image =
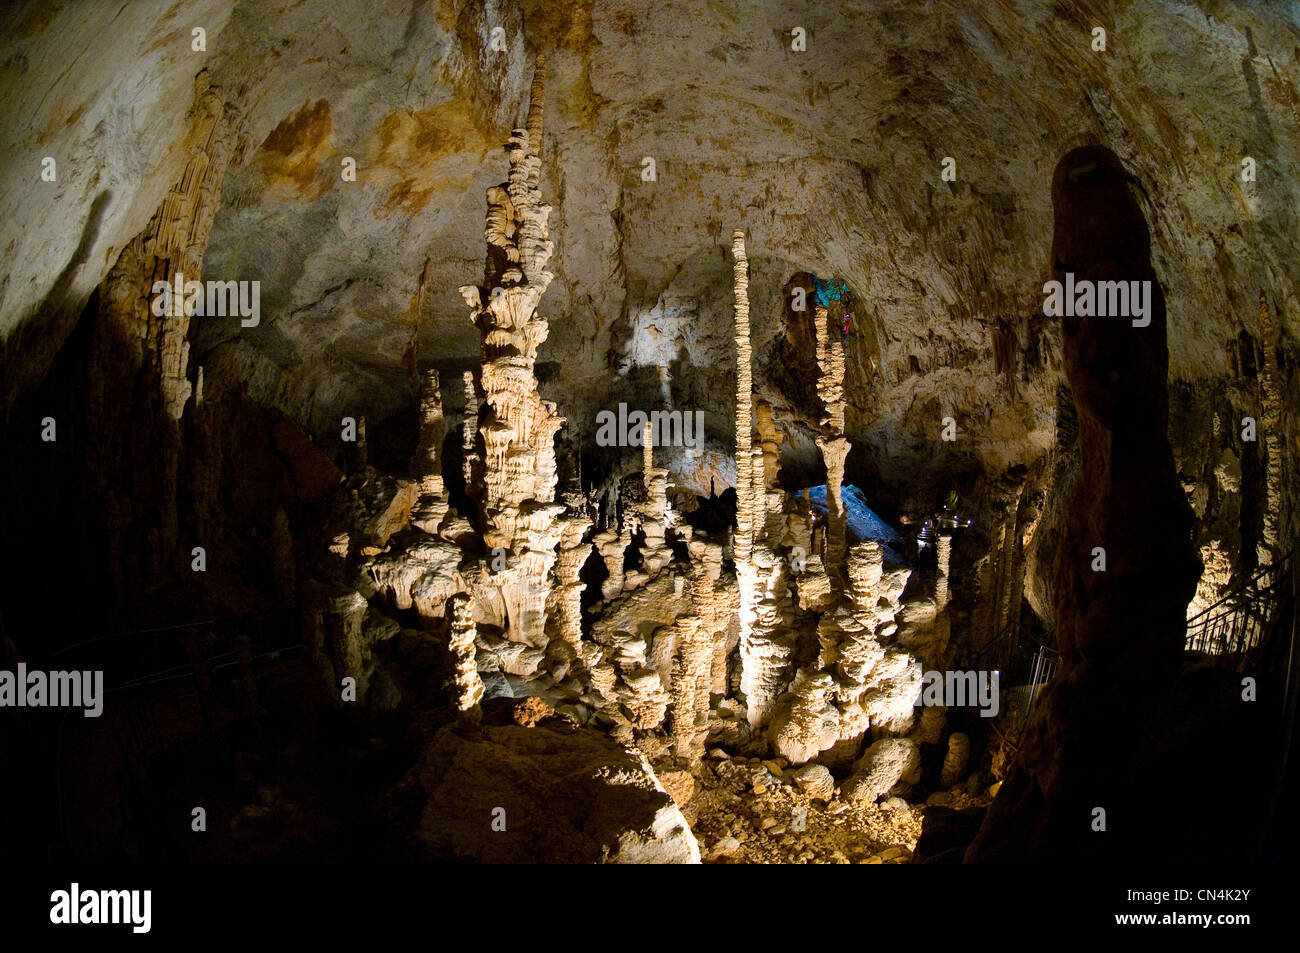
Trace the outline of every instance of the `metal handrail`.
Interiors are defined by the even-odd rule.
[[[1258,569],[1252,576],[1186,622],[1185,650],[1214,655],[1238,655],[1255,649],[1277,616],[1279,608],[1295,594],[1290,592],[1292,551],[1269,565]]]
[[[1267,566],[1259,568],[1251,577],[1189,620],[1186,627],[1185,650],[1217,655],[1233,655],[1250,651],[1258,646],[1280,614],[1279,610],[1294,599],[1292,551]],[[1029,687],[1030,693],[1020,727],[1027,723],[1041,689],[1054,675],[1059,663],[1060,653],[1044,644],[1036,650]],[[993,644],[998,636],[984,647]]]
[[[254,619],[281,616],[287,617],[296,610],[282,608],[247,614],[152,627],[120,631],[83,640],[63,646],[50,653],[47,659],[51,660],[63,654],[84,646],[131,637],[155,634],[161,632],[197,629],[211,629],[225,624],[243,622]]]

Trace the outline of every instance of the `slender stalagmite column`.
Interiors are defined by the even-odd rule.
[[[845,541],[845,512],[842,499],[842,486],[849,443],[844,436],[845,410],[843,383],[845,368],[842,343],[831,328],[828,310],[819,302],[814,308],[819,370],[818,391],[826,410],[826,416],[822,422],[824,434],[817,439],[827,470],[827,529],[825,563],[828,575],[842,590],[845,585],[844,569]]]
[[[753,542],[752,478],[752,377],[748,287],[748,266],[743,231],[738,229],[733,232],[735,319],[734,337],[737,355],[736,446],[737,488],[737,529],[733,555],[737,566],[750,561]]]
[[[767,498],[765,483],[765,470],[764,453],[761,447],[753,447],[751,451],[752,462],[750,467],[751,483],[750,490],[751,510],[750,514],[753,538],[757,542],[766,542]]]
[[[366,423],[366,419],[363,415],[357,418],[357,436],[355,448],[356,452],[357,470],[364,470],[368,465],[368,449]]]
[[[949,568],[952,538],[948,535],[940,532],[936,541],[938,565],[935,600],[936,607],[941,611],[948,602],[949,592]]]
[[[671,689],[671,717],[670,721],[674,752],[677,757],[690,763],[696,763],[703,757],[707,732],[710,690],[712,682],[712,639],[697,615],[685,615],[676,621],[678,661]]]
[[[530,103],[526,123],[529,149],[532,155],[540,157],[543,136],[544,92],[546,73],[546,62],[544,54],[539,53],[536,58],[535,70],[530,90]]]
[[[780,616],[779,600],[764,600],[763,625],[759,626],[760,578],[759,567],[755,562],[755,495],[762,485],[755,478],[755,455],[752,438],[753,417],[752,376],[748,289],[748,266],[743,231],[738,229],[733,234],[735,317],[735,340],[737,355],[737,407],[736,411],[737,523],[733,549],[739,592],[739,621],[742,670],[741,687],[747,698],[747,716],[751,726],[758,727],[765,723],[779,694],[788,658],[788,647],[778,640],[777,624]],[[780,572],[767,552],[764,563],[764,582]]]
[[[728,694],[727,675],[727,641],[723,631],[727,626],[729,614],[720,606],[715,587],[721,573],[723,549],[720,544],[708,542],[691,543],[690,552],[700,565],[700,574],[695,583],[693,602],[711,641],[712,649],[710,692],[722,695]]]
[[[646,537],[646,543],[643,555],[643,565],[646,573],[652,577],[671,561],[672,551],[665,543],[667,504],[667,483],[668,469],[653,466],[654,425],[647,423],[644,429],[643,458],[643,478],[647,496],[642,527]]]
[[[473,614],[474,602],[472,595],[461,593],[448,598],[447,616],[451,619],[449,647],[453,660],[457,710],[463,713],[478,713],[480,701],[484,693],[484,687],[475,665],[475,649],[476,627]]]
[[[465,401],[462,447],[463,453],[463,470],[466,493],[472,500],[475,496],[475,485],[478,456],[475,449],[478,427],[478,419],[479,405],[472,372],[467,370],[463,374]]]
[[[845,400],[843,392],[845,365],[842,342],[832,328],[827,308],[819,303],[814,306],[819,369],[818,394],[825,406],[826,414],[821,426],[832,436],[843,435],[845,428]]]
[[[780,488],[778,480],[779,470],[779,449],[784,436],[773,418],[771,404],[761,400],[756,407],[756,422],[762,450],[762,467],[756,469],[755,478],[760,487],[755,491],[764,502],[763,510],[765,515],[760,532],[761,538],[768,541],[769,546],[774,547],[780,543],[785,533],[785,519],[783,511],[784,494]]]
[[[425,532],[436,533],[449,508],[441,468],[441,451],[445,434],[438,371],[431,368],[425,374],[420,396],[421,419],[419,440],[412,462],[413,475],[419,480],[418,495],[412,513],[412,523]]]
[[[562,518],[563,530],[556,567],[556,574],[558,587],[557,610],[561,638],[577,649],[582,640],[581,596],[585,587],[580,578],[580,572],[591,551],[591,544],[584,541],[585,535],[592,525],[592,520],[575,505],[570,514]]]
[[[739,619],[742,666],[742,690],[748,696],[756,695],[760,682],[758,652],[752,643],[757,575],[752,560],[753,529],[751,500],[752,484],[752,378],[748,288],[748,265],[743,231],[737,228],[733,233],[734,338],[737,357],[737,380],[735,436],[737,526],[733,542],[733,556],[739,588]],[[751,703],[749,716],[751,724],[757,725],[760,714]]]
[[[1008,511],[1003,531],[1003,545],[1001,559],[1003,566],[999,584],[999,606],[996,631],[1000,632],[1009,624],[1014,624],[1019,617],[1020,604],[1023,581],[1018,575],[1017,571],[1019,560],[1018,552],[1020,545],[1017,530],[1018,515],[1023,486],[1018,491]]]
[[[445,435],[441,402],[439,375],[437,369],[431,368],[425,372],[419,397],[421,418],[418,442],[412,462],[413,475],[419,480],[421,494],[441,491],[441,469],[440,458],[442,442]]]
[[[602,586],[602,596],[606,601],[613,600],[622,592],[624,585],[624,553],[631,538],[620,532],[619,527],[611,526],[595,535],[593,541],[606,565],[608,575]]]

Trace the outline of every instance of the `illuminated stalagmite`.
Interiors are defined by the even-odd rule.
[[[910,572],[904,565],[885,565],[885,551],[879,542],[868,539],[848,550],[842,487],[850,443],[844,435],[844,346],[820,301],[814,311],[819,374],[817,391],[827,411],[817,440],[827,469],[827,518],[823,558],[811,558],[797,581],[801,608],[822,612],[818,627],[819,652],[813,663],[798,670],[790,689],[776,704],[770,735],[774,749],[795,764],[807,762],[839,741],[857,738],[869,730],[886,735],[906,733],[913,725],[913,705],[920,688],[921,664],[905,652],[881,643],[897,631],[895,619]],[[808,531],[792,513],[791,538],[800,546]]]
[[[476,627],[473,614],[474,607],[472,595],[459,594],[450,598],[447,613],[451,620],[449,646],[454,666],[454,680],[456,696],[456,705],[459,711],[468,712],[476,709],[484,693],[484,687],[476,667],[475,656],[475,645]]]
[[[483,286],[465,286],[460,290],[483,337],[481,383],[484,398],[478,427],[483,441],[483,512],[485,545],[496,555],[504,550],[508,568],[496,573],[509,614],[509,639],[545,647],[546,604],[561,528],[556,518],[565,507],[554,502],[556,482],[554,435],[563,422],[553,403],[540,399],[534,370],[538,347],[548,336],[548,322],[538,314],[538,302],[554,276],[546,269],[554,247],[547,234],[551,207],[542,202],[539,185],[544,62],[538,62],[526,128],[514,130],[507,148],[510,170],[506,184],[489,189],[485,237],[489,248]]]
[[[761,467],[755,467],[755,480],[758,485],[756,492],[762,496],[764,518],[758,532],[774,547],[781,542],[785,534],[785,516],[783,509],[785,495],[778,483],[780,448],[784,435],[773,418],[772,405],[766,401],[759,401],[756,406],[756,424],[759,435],[759,448],[761,452]]]
[[[818,308],[818,390],[827,409],[819,441],[827,465],[830,511],[823,558],[814,547],[813,512],[808,494],[788,499],[778,481],[782,434],[769,403],[753,399],[746,249],[742,231],[733,234],[736,355],[736,524],[730,543],[735,576],[722,573],[726,548],[721,540],[696,537],[690,525],[674,525],[668,498],[668,460],[657,460],[653,424],[641,429],[641,494],[632,476],[613,474],[612,497],[625,481],[628,492],[594,522],[586,497],[576,487],[557,503],[554,438],[563,418],[539,394],[534,368],[549,327],[536,308],[550,281],[546,207],[538,191],[541,85],[539,70],[526,130],[515,130],[509,144],[510,180],[488,192],[485,284],[461,289],[482,334],[482,372],[462,375],[466,405],[462,436],[467,496],[477,510],[473,527],[465,514],[452,514],[441,468],[445,432],[438,372],[424,373],[412,483],[365,469],[334,552],[360,559],[384,605],[393,612],[414,609],[428,630],[448,633],[455,705],[473,713],[482,697],[534,694],[602,725],[620,742],[671,755],[678,765],[698,763],[715,733],[736,743],[765,740],[793,763],[806,763],[843,740],[908,731],[919,668],[909,655],[881,643],[892,634],[908,569],[885,560],[885,548],[871,539],[848,550],[841,490],[849,444],[844,435],[843,353],[824,308]],[[346,628],[344,668],[368,679],[372,668],[368,626],[387,634],[397,624],[367,611],[353,592],[333,625]],[[585,619],[582,570],[594,548],[609,572]],[[728,678],[728,651],[738,648],[746,725],[736,698],[715,708],[714,701],[737,688]],[[637,568],[624,570],[639,532],[643,537]],[[813,629],[806,613],[821,615]]]
[[[624,584],[624,553],[631,543],[631,532],[616,526],[610,526],[596,535],[593,541],[607,567],[608,575],[602,586],[603,599],[612,600],[622,592]]]
[[[737,363],[737,391],[735,415],[735,434],[737,481],[737,521],[734,546],[735,562],[738,567],[749,564],[753,542],[752,458],[752,350],[750,338],[748,287],[748,262],[743,231],[736,229],[733,234],[734,339]],[[742,606],[747,601],[742,587]],[[742,633],[746,623],[742,619]]]
[[[737,229],[733,234],[735,318],[734,338],[737,357],[737,393],[735,425],[737,514],[733,553],[740,596],[739,622],[742,669],[741,690],[746,694],[749,724],[757,727],[766,721],[780,688],[781,673],[789,651],[771,641],[770,633],[756,632],[760,586],[759,569],[754,560],[755,524],[755,490],[752,433],[752,375],[748,289],[748,264],[743,231]],[[770,619],[774,612],[769,606],[766,616]]]
[[[464,419],[462,427],[463,475],[466,491],[471,498],[475,497],[478,484],[478,472],[480,460],[476,451],[478,428],[479,403],[473,373],[467,370],[463,374],[463,386],[465,397]]]
[[[1282,415],[1283,402],[1279,387],[1280,374],[1277,359],[1274,327],[1266,295],[1262,291],[1259,296],[1259,319],[1263,358],[1260,377],[1261,383],[1263,419],[1258,424],[1263,434],[1267,462],[1265,476],[1266,505],[1264,511],[1263,540],[1266,550],[1260,554],[1261,564],[1283,555],[1281,529],[1287,525],[1282,499],[1283,487],[1283,445],[1282,434],[1284,430]]]
[[[593,521],[574,505],[571,512],[562,517],[562,533],[556,567],[556,581],[558,588],[557,605],[560,637],[577,650],[582,640],[581,598],[584,586],[579,577],[582,568],[591,553],[591,544],[584,539]]]
[[[665,543],[665,534],[668,527],[668,469],[654,467],[654,427],[648,423],[644,428],[643,463],[643,477],[647,495],[642,526],[646,539],[642,555],[644,569],[648,575],[653,576],[671,560],[671,552]]]
[[[822,423],[824,433],[817,438],[827,470],[827,533],[824,560],[827,571],[834,582],[843,584],[843,562],[845,551],[845,511],[842,496],[842,488],[849,443],[844,434],[846,400],[843,391],[845,368],[842,342],[832,328],[827,308],[819,302],[815,307],[815,324],[819,369],[818,394],[827,411]]]
[[[941,610],[947,603],[949,596],[949,576],[952,540],[950,535],[940,532],[936,540],[937,560],[937,570],[935,600],[936,608]]]
[[[672,700],[671,723],[674,751],[678,758],[691,762],[698,761],[703,754],[707,726],[711,680],[712,648],[708,634],[698,616],[689,615],[678,618],[676,643],[679,655],[678,664],[672,671]]]

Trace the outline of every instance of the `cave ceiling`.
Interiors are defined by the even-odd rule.
[[[52,301],[73,315],[179,174],[176,150],[200,69],[241,123],[240,152],[228,171],[203,264],[204,277],[261,282],[261,319],[255,328],[218,316],[194,322],[191,351],[211,397],[235,388],[290,415],[327,445],[344,415],[366,416],[375,429],[413,405],[423,367],[458,373],[478,362],[479,340],[457,288],[481,280],[484,191],[502,178],[502,145],[517,120],[537,52],[549,62],[542,189],[552,205],[555,280],[541,303],[551,331],[538,356],[543,392],[568,420],[560,439],[590,446],[596,413],[624,401],[660,407],[666,391],[675,406],[705,411],[709,443],[729,453],[734,382],[727,244],[733,227],[748,230],[757,389],[792,429],[787,453],[814,462],[817,450],[794,419],[807,396],[781,367],[785,291],[796,274],[843,280],[856,302],[847,349],[848,435],[883,483],[920,480],[958,464],[993,473],[1034,460],[1054,444],[1060,331],[1040,313],[1050,235],[1049,178],[1061,154],[1088,141],[1109,144],[1137,180],[1169,306],[1172,376],[1191,383],[1223,373],[1240,326],[1255,312],[1253,287],[1273,288],[1280,312],[1295,313],[1299,33],[1273,4],[1120,3],[1095,12],[1033,2],[847,2],[828,8],[778,3],[367,3],[364,15],[335,3],[209,2],[185,7],[146,3],[86,15],[26,8],[9,15],[18,42],[2,74],[18,105],[4,117],[9,163],[21,148],[60,155],[66,169],[50,202],[8,179],[0,188],[10,275],[0,294],[0,326],[9,337]],[[134,53],[129,70],[86,71],[44,93],[20,80],[44,55]],[[950,414],[966,439],[959,450],[935,452],[937,431]],[[1243,155],[1258,157],[1258,182],[1242,185],[1236,175]],[[1104,55],[1088,43],[1095,20],[1109,32]],[[189,49],[192,27],[207,29],[206,52]],[[68,317],[42,330],[57,341],[72,323]],[[793,27],[806,30],[806,50],[792,50]],[[944,158],[955,159],[955,182],[940,177]],[[346,158],[355,159],[355,182],[341,175]]]

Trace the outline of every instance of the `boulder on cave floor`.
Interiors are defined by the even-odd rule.
[[[501,863],[700,863],[699,847],[682,813],[643,758],[602,733],[556,718],[530,725],[510,724],[471,729],[446,726],[431,738],[419,762],[390,795],[390,801],[426,860]]]
[[[872,802],[885,794],[900,781],[913,784],[920,780],[921,762],[919,751],[914,743],[904,738],[883,738],[872,744],[856,765],[852,775],[842,786],[843,797],[850,802]]]

